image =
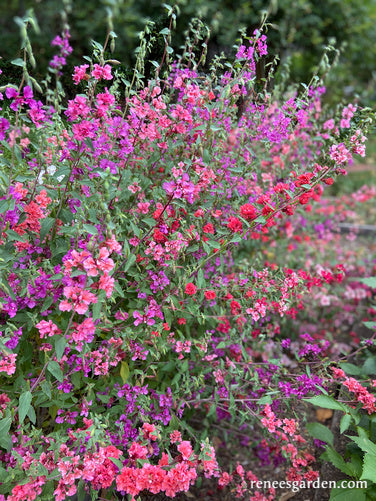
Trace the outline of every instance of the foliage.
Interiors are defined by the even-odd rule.
[[[315,438],[327,443],[326,449],[321,458],[331,463],[346,475],[354,479],[367,481],[367,488],[357,493],[365,499],[374,499],[376,491],[376,478],[374,472],[376,457],[376,434],[374,425],[376,408],[374,404],[376,399],[371,389],[376,386],[376,381],[371,379],[376,373],[375,356],[373,355],[365,359],[363,366],[355,365],[347,362],[341,363],[339,367],[331,367],[334,377],[342,388],[337,397],[333,395],[317,396],[307,400],[317,406],[335,410],[343,413],[340,422],[340,434],[346,434],[349,440],[346,447],[345,458],[336,451],[332,436],[328,435],[329,431],[326,427],[311,427],[311,433]],[[331,494],[331,499],[337,499],[338,493],[335,488]],[[350,490],[342,489],[341,494],[344,498]],[[368,322],[370,328],[376,328],[376,323]],[[376,289],[376,284],[373,280],[372,286]],[[362,383],[358,379],[363,379]],[[364,279],[369,281],[373,279]]]
[[[185,42],[186,31],[192,17],[199,17],[210,28],[211,36],[209,43],[209,60],[223,51],[229,56],[233,42],[243,28],[249,37],[266,14],[269,28],[269,53],[272,57],[279,56],[283,66],[289,65],[290,82],[308,81],[314,69],[318,67],[324,47],[334,45],[342,51],[338,66],[331,76],[330,97],[336,102],[342,98],[344,90],[350,95],[359,94],[363,101],[372,100],[376,40],[374,27],[376,18],[376,0],[359,1],[355,0],[295,0],[247,1],[181,0],[176,3],[177,23],[172,42],[172,46],[178,55]],[[164,42],[160,32],[166,25],[167,18],[165,4],[159,1],[109,0],[92,1],[74,0],[25,0],[21,5],[18,1],[12,0],[8,3],[6,14],[1,19],[0,41],[3,48],[3,58],[8,61],[18,57],[19,40],[17,31],[12,24],[14,16],[20,17],[25,13],[19,9],[33,9],[42,29],[40,33],[31,36],[43,72],[54,52],[48,43],[60,29],[61,20],[68,12],[72,44],[75,48],[72,64],[80,64],[82,57],[91,53],[90,40],[100,40],[110,16],[119,39],[113,56],[122,63],[125,69],[133,67],[135,60],[135,50],[139,42],[138,35],[142,32],[147,21],[152,22],[153,53],[150,60],[159,60],[163,52]],[[65,87],[71,92],[68,76],[64,76]]]
[[[40,82],[32,76],[33,54],[27,28],[34,22],[31,14],[19,20],[24,50],[17,64],[22,70],[21,84],[3,88],[4,111],[0,123],[1,156],[0,291],[1,310],[0,369],[2,380],[0,435],[0,496],[8,501],[63,499],[74,494],[107,497],[117,492],[133,497],[146,492],[172,497],[194,485],[199,477],[217,478],[219,488],[251,499],[275,499],[275,490],[255,491],[256,473],[237,464],[230,472],[220,468],[211,441],[213,428],[228,438],[233,430],[245,438],[257,461],[268,461],[280,466],[288,482],[309,483],[318,478],[314,449],[294,408],[330,385],[320,359],[350,353],[357,339],[338,347],[325,338],[327,331],[309,334],[305,314],[313,321],[328,297],[334,301],[327,316],[343,319],[344,311],[333,299],[343,293],[351,312],[358,297],[366,301],[372,288],[366,283],[347,284],[345,276],[361,268],[359,264],[309,260],[309,234],[298,235],[306,218],[332,214],[322,198],[324,188],[345,172],[354,154],[365,156],[365,135],[373,117],[371,111],[350,103],[333,115],[320,104],[326,88],[317,78],[299,94],[293,90],[285,95],[278,86],[271,94],[256,76],[257,66],[267,54],[266,36],[259,30],[240,42],[231,60],[215,57],[206,75],[199,72],[205,57],[206,31],[194,23],[182,57],[174,59],[170,36],[177,14],[171,7],[168,27],[158,32],[163,38],[163,58],[147,67],[149,27],[143,33],[133,76],[129,80],[108,55],[107,49],[116,36],[111,29],[103,45],[95,41],[93,57],[73,70],[76,94],[64,104],[62,78],[71,50],[69,29],[54,38],[49,75]],[[314,226],[319,248],[335,237],[324,217],[323,227]],[[375,198],[375,189],[365,187],[352,199],[355,207]],[[332,220],[344,216],[346,209],[339,207]],[[370,275],[372,262],[361,273]],[[43,102],[34,96],[43,89]]]

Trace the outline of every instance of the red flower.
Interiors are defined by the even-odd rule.
[[[231,301],[230,305],[231,309],[231,313],[234,315],[236,315],[240,312],[241,308],[239,303],[236,301]]]
[[[303,193],[299,198],[299,200],[300,204],[304,205],[308,203],[311,197],[312,193],[310,192],[305,192],[307,193]]]
[[[215,299],[216,295],[216,292],[211,290],[206,290],[204,294],[206,299],[209,300]]]
[[[333,183],[333,178],[329,177],[330,178],[327,178],[323,180],[325,184],[330,185],[334,184]]]
[[[249,203],[242,205],[240,208],[240,212],[241,216],[248,220],[251,220],[255,218],[257,213],[256,214],[256,209],[250,204]]]
[[[197,287],[192,283],[188,283],[185,288],[185,293],[189,295],[194,295],[196,293],[197,289]]]
[[[215,231],[213,224],[212,226],[212,223],[210,223],[206,224],[203,228],[203,232],[205,233],[209,233],[214,234],[214,230]]]
[[[290,205],[286,206],[286,207],[282,209],[282,212],[286,213],[288,215],[293,215],[294,213],[294,208]]]
[[[155,229],[154,231],[154,235],[153,236],[154,240],[158,243],[165,243],[167,240],[166,236],[161,232],[160,231],[159,229]]]
[[[312,179],[313,175],[313,174],[309,172],[304,174],[299,175],[297,179],[294,183],[297,187],[301,186],[305,184],[309,184],[310,180]]]
[[[228,221],[228,225],[227,226],[231,231],[236,232],[241,232],[243,228],[242,225],[242,223],[238,218],[234,217],[230,217]]]

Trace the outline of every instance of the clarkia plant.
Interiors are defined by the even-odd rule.
[[[304,218],[322,217],[324,187],[344,173],[354,154],[364,155],[369,112],[351,103],[334,115],[322,110],[323,83],[307,86],[302,94],[269,92],[256,78],[256,65],[267,53],[267,37],[259,31],[238,45],[232,63],[216,58],[207,74],[200,73],[199,63],[203,58],[190,49],[174,62],[169,49],[167,28],[165,57],[156,69],[155,78],[125,82],[113,61],[105,59],[106,47],[97,46],[93,59],[75,68],[72,77],[78,93],[67,101],[43,102],[25,76],[19,87],[8,86],[2,94],[0,200],[0,301],[1,305],[0,370],[2,382],[0,398],[0,499],[10,501],[64,499],[75,494],[108,499],[115,492],[133,499],[144,492],[172,497],[194,485],[200,477],[217,478],[219,489],[233,489],[234,496],[252,499],[274,499],[276,491],[260,492],[251,488],[258,475],[239,464],[230,472],[221,468],[211,441],[211,427],[238,431],[242,442],[251,449],[258,461],[282,466],[288,480],[313,482],[319,476],[313,447],[294,409],[294,402],[320,394],[329,384],[316,362],[334,352],[325,335],[299,330],[299,317],[313,308],[312,297],[324,304],[344,282],[347,271],[345,261],[314,263],[310,257],[310,237],[301,230]],[[68,30],[52,41],[59,51],[50,64],[58,80],[71,53]],[[333,235],[325,221],[317,232]],[[297,250],[307,244],[304,260]]]

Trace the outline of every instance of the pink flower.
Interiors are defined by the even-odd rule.
[[[73,80],[76,86],[79,82],[84,79],[86,80],[88,76],[86,73],[86,69],[90,67],[89,66],[88,64],[85,64],[78,67],[76,66],[74,69]]]
[[[161,493],[163,482],[167,474],[168,473],[159,466],[155,466],[145,462],[141,470],[137,470],[138,476],[137,474],[136,484],[140,491],[147,490],[153,494]]]
[[[17,354],[11,354],[1,353],[0,351],[0,356],[2,357],[0,361],[0,372],[5,372],[8,374],[6,375],[11,375],[15,373],[16,369],[16,362]]]
[[[170,435],[170,440],[171,444],[178,442],[181,442],[182,437],[180,432],[176,430],[174,430]]]
[[[120,254],[122,247],[116,240],[114,236],[112,234],[111,238],[106,240],[105,245],[109,248],[111,252],[115,252],[118,254]]]
[[[341,369],[336,367],[331,367],[331,369],[334,374],[334,378],[345,378],[346,376],[345,372]]]
[[[180,453],[181,453],[184,460],[189,460],[192,454],[192,449],[191,445],[189,441],[182,441],[178,446],[177,448]]]
[[[71,311],[72,309],[72,304],[67,300],[65,299],[61,301],[59,305],[59,310],[62,311]]]
[[[92,318],[87,318],[80,324],[75,324],[75,329],[71,336],[74,341],[82,346],[83,343],[89,343],[93,341],[95,332],[95,326],[93,322]]]
[[[97,64],[94,64],[94,68],[91,74],[95,79],[99,80],[101,79],[110,80],[113,78],[111,74],[111,66],[107,64],[103,67]]]
[[[195,469],[188,467],[187,463],[179,463],[167,473],[162,485],[162,490],[166,492],[166,496],[175,497],[175,494],[182,491],[188,491],[191,483],[193,483],[197,477],[197,473]]]
[[[110,299],[114,286],[114,279],[111,277],[106,273],[105,273],[100,277],[99,281],[98,288],[104,290],[106,293],[106,297]]]
[[[284,431],[291,436],[292,436],[295,434],[296,430],[296,422],[292,419],[288,420],[290,419],[285,418],[282,422],[286,425],[282,427]]]
[[[147,455],[147,447],[143,446],[136,442],[133,442],[129,450],[128,449],[129,457],[132,459],[146,459]]]
[[[54,324],[51,320],[47,321],[43,320],[36,324],[36,328],[38,328],[40,334],[40,338],[42,339],[47,335],[50,337],[56,334],[61,334],[62,331],[58,328],[56,324]]]
[[[133,468],[125,467],[121,471],[120,475],[116,476],[116,483],[118,491],[123,491],[133,496],[139,495],[140,489],[137,485],[138,470]]]

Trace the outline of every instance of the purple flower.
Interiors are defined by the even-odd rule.
[[[14,332],[13,335],[10,340],[5,343],[5,346],[10,349],[12,350],[16,348],[18,344],[19,340],[19,339],[22,335],[22,328],[20,328]]]

